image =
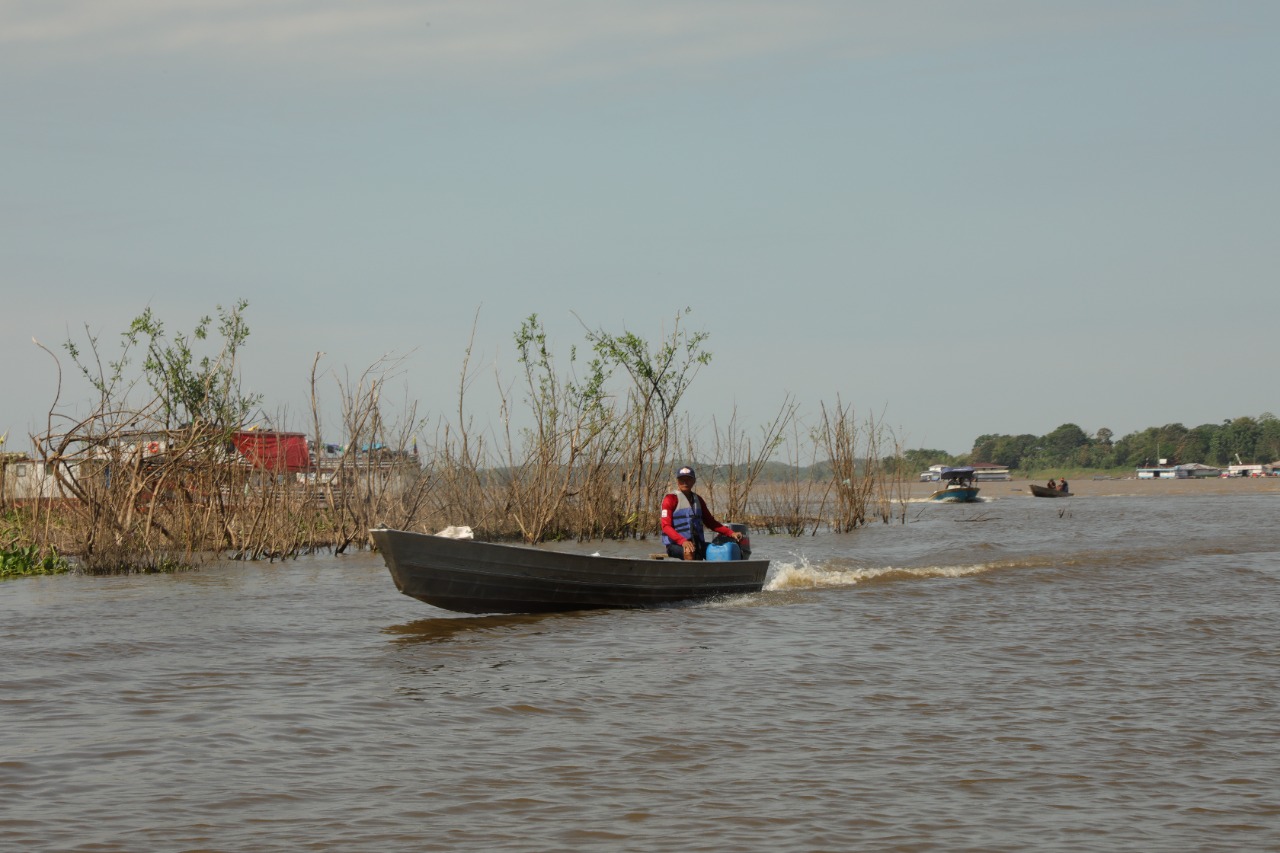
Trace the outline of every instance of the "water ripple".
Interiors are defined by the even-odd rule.
[[[0,696],[0,838],[14,850],[174,851],[749,850],[1259,850],[1280,848],[1280,819],[1272,744],[1280,736],[1275,597],[1280,561],[1270,499],[1217,498],[1078,500],[1067,516],[1009,498],[982,506],[987,521],[962,525],[946,507],[923,507],[913,522],[795,540],[752,537],[773,562],[765,592],[676,608],[531,616],[459,616],[398,596],[376,556],[319,557],[276,565],[213,564],[188,577],[48,578],[4,584],[0,610],[5,656]]]

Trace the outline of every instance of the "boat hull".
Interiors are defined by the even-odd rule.
[[[975,502],[978,498],[979,488],[975,487],[952,487],[945,489],[939,490],[930,495],[930,500],[937,502]]]
[[[379,528],[370,532],[400,592],[436,607],[463,613],[533,613],[608,608],[639,608],[761,591],[770,563],[766,560],[716,562],[602,557],[458,539]]]
[[[1051,498],[1072,496],[1070,492],[1063,492],[1056,489],[1051,489],[1046,486],[1042,486],[1031,484],[1029,487],[1033,496],[1038,497],[1047,497]]]

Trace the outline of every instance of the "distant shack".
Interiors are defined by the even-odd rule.
[[[1191,479],[1216,478],[1221,475],[1221,469],[1199,463],[1188,463],[1177,465],[1161,465],[1141,467],[1137,468],[1137,479]]]

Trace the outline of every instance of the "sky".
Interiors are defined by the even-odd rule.
[[[563,365],[588,328],[661,340],[688,306],[681,328],[707,332],[712,361],[698,373],[683,407],[695,423],[735,415],[747,428],[770,421],[790,398],[807,420],[838,402],[890,429],[902,446],[966,453],[981,434],[1045,434],[1067,422],[1117,435],[1175,422],[1191,426],[1280,410],[1273,383],[1279,359],[1280,5],[1272,0],[898,0],[181,0],[0,0],[0,430],[16,450],[47,421],[59,368],[33,339],[62,356],[62,409],[83,411],[92,397],[59,346],[93,334],[108,357],[131,320],[147,307],[175,333],[243,297],[251,336],[240,363],[243,381],[278,425],[300,428],[318,352],[323,400],[336,404],[335,385],[389,355],[397,364],[387,385],[426,419],[453,414],[469,346],[468,409],[478,422],[497,421],[500,387],[519,399],[513,335],[529,314],[540,317]]]

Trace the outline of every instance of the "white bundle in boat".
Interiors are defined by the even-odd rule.
[[[450,526],[435,534],[438,536],[454,539],[474,539],[473,529],[468,526]]]

